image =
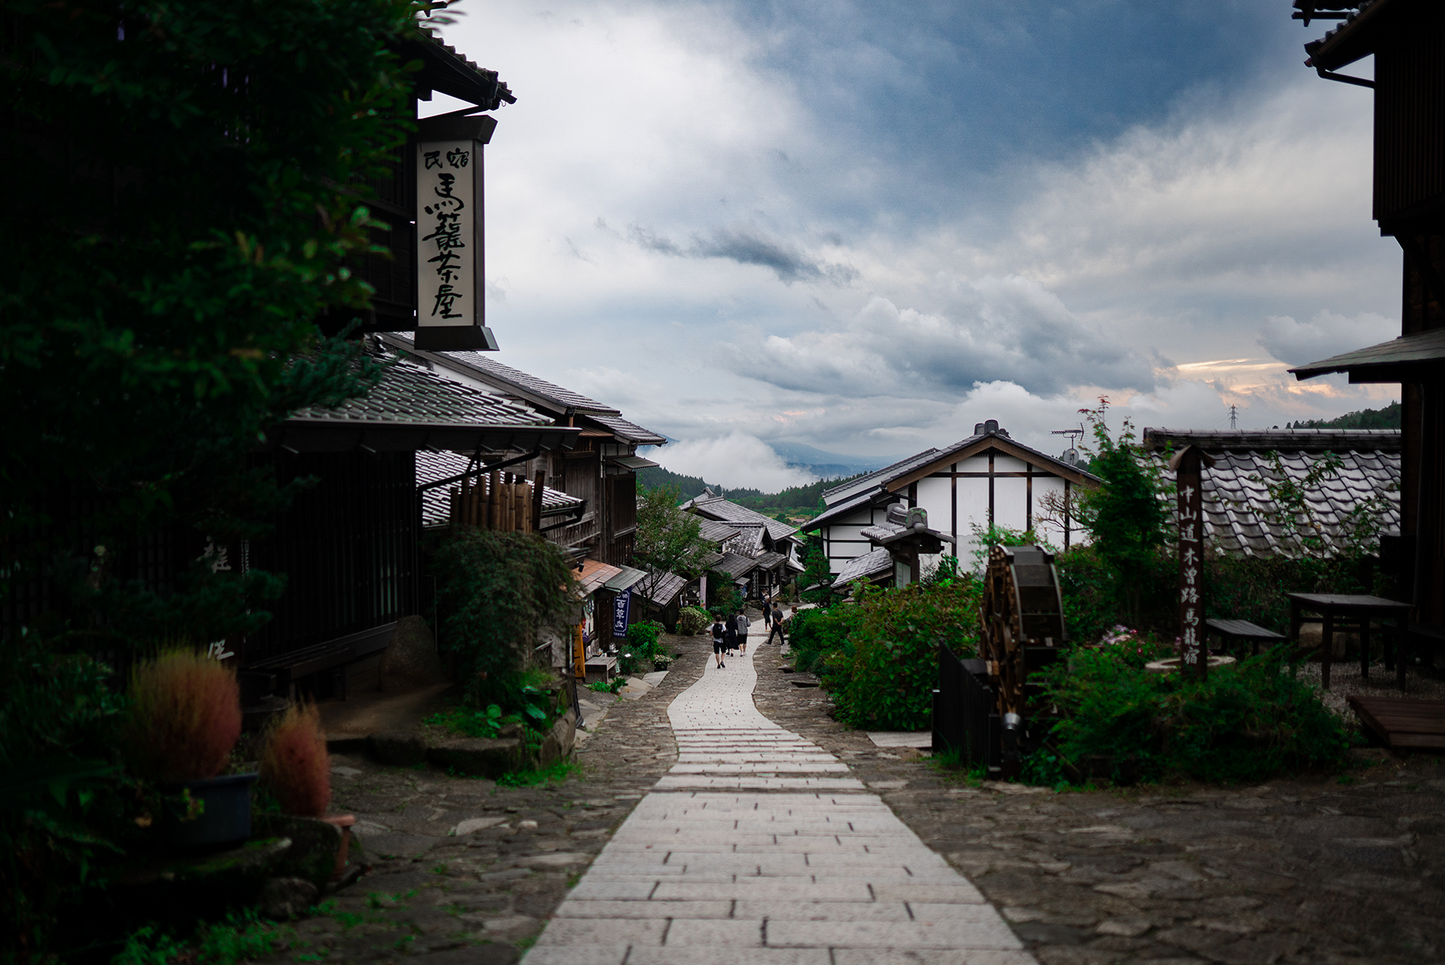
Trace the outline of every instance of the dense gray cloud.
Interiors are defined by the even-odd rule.
[[[1279,360],[1290,365],[1301,365],[1331,357],[1395,337],[1400,334],[1399,321],[1371,312],[1349,317],[1328,311],[1320,311],[1310,321],[1302,323],[1289,316],[1275,316],[1268,319],[1257,343]]]
[[[1010,381],[1038,395],[1052,396],[1080,384],[1116,389],[1152,390],[1155,383],[1151,364],[1142,356],[1072,315],[1058,298],[1033,281],[1015,276],[1004,278],[987,277],[972,283],[946,278],[919,293],[938,304],[932,312],[900,307],[887,298],[874,296],[845,327],[768,338],[765,366],[759,368],[747,346],[733,344],[735,364],[752,377],[788,390],[860,396],[893,395],[925,396],[937,392],[955,395],[983,382]]]
[[[629,227],[628,236],[635,244],[647,250],[674,257],[727,259],[743,265],[754,265],[771,269],[782,282],[789,283],[796,281],[821,281],[842,285],[857,279],[859,273],[849,265],[831,264],[809,256],[794,246],[767,238],[754,228],[716,228],[706,235],[694,234],[685,248],[645,227],[635,224]]]
[[[1399,300],[1399,250],[1370,221],[1371,100],[1367,91],[1321,81],[1298,63],[1306,33],[1275,5],[1229,0],[1209,7],[1131,4],[1128,17],[1098,16],[1098,3],[875,6],[846,0],[787,5],[734,0],[521,0],[483,9],[448,31],[448,40],[507,80],[520,99],[502,112],[487,155],[488,320],[504,346],[501,360],[623,408],[628,417],[686,443],[678,458],[753,461],[749,439],[796,441],[836,453],[904,454],[957,440],[983,418],[1001,417],[1018,437],[1047,450],[1100,392],[1140,424],[1205,428],[1226,424],[1233,403],[1250,427],[1380,405],[1391,388],[1294,381],[1285,367],[1390,337]],[[439,93],[429,110],[453,108]]]

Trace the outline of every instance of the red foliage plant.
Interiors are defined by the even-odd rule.
[[[137,666],[132,675],[129,712],[124,727],[124,741],[130,761],[140,774],[165,782],[203,780],[218,775],[225,768],[243,725],[236,672],[190,649],[173,649]]]
[[[270,726],[267,734],[259,765],[260,777],[270,788],[284,811],[291,814],[312,817],[324,817],[331,798],[329,755],[318,709],[313,702],[292,706]]]

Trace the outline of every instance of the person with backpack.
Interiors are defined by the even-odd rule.
[[[714,622],[711,628],[716,666],[720,669],[725,668],[724,653],[726,643],[724,626],[719,615],[714,614]]]

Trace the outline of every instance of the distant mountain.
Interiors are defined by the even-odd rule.
[[[905,457],[896,455],[875,457],[846,455],[821,450],[804,444],[784,442],[771,442],[770,446],[786,463],[806,470],[823,478],[847,477],[876,470],[896,462]]]

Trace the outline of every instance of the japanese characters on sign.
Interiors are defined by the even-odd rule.
[[[1191,447],[1182,453],[1176,468],[1177,507],[1176,515],[1179,537],[1179,615],[1182,665],[1186,667],[1196,666],[1201,677],[1207,672],[1207,652],[1203,627],[1203,527],[1201,482],[1201,453]]]
[[[626,637],[630,614],[631,587],[618,593],[615,599],[613,633],[613,637]]]
[[[417,176],[417,232],[418,328],[479,325],[482,319],[479,237],[480,205],[475,192],[475,174],[479,145],[469,140],[429,141],[418,143]]]

